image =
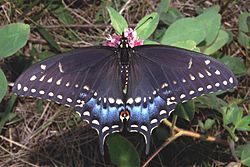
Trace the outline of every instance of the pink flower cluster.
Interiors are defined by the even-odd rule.
[[[140,40],[137,35],[136,31],[131,28],[127,28],[129,29],[125,29],[124,34],[124,38],[125,36],[128,40],[129,46],[132,47],[136,46],[143,45],[143,40]],[[122,36],[115,34],[111,34],[113,35],[108,35],[107,40],[104,44],[106,46],[114,47],[118,47],[120,43],[120,41],[122,37]]]

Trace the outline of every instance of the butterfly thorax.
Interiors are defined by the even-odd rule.
[[[120,41],[120,43],[118,47],[119,49],[119,54],[117,55],[121,56],[118,58],[120,58],[120,62],[122,66],[124,65],[128,65],[129,63],[130,53],[131,47],[129,46],[128,39],[126,37],[122,37]]]

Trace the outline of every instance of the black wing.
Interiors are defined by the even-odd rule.
[[[142,133],[144,135],[147,145],[146,152],[150,151],[149,150],[150,136],[154,128],[158,126],[162,119],[167,118],[176,107],[177,103],[181,103],[199,96],[213,92],[230,89],[237,85],[237,80],[231,71],[224,66],[223,64],[212,58],[196,52],[186,50],[168,46],[150,45],[142,45],[134,48],[134,53],[131,62],[129,84],[127,105],[127,109],[129,110],[131,115],[128,124],[128,130]]]
[[[34,65],[22,74],[17,80],[12,90],[19,95],[36,97],[50,100],[73,107],[79,113],[81,117],[89,123],[91,127],[96,129],[99,135],[101,152],[103,155],[103,144],[106,136],[110,133],[121,131],[123,127],[119,120],[119,111],[122,110],[121,90],[121,82],[117,58],[115,55],[115,48],[107,47],[90,47],[77,50],[59,55],[38,63]]]

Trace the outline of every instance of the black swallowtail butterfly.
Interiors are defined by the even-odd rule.
[[[52,100],[58,103],[73,107],[82,119],[86,120],[99,134],[100,149],[102,154],[104,154],[104,149],[103,147],[105,139],[108,134],[121,131],[125,128],[131,132],[138,132],[144,135],[146,146],[146,153],[149,153],[150,143],[150,137],[153,129],[158,126],[163,119],[168,118],[170,114],[175,108],[178,103],[182,103],[199,96],[213,92],[230,89],[237,86],[237,80],[231,71],[224,66],[223,64],[212,58],[199,53],[174,47],[161,45],[144,45],[132,47],[126,35],[118,39],[117,48],[108,46],[97,46],[84,48],[59,55],[38,63],[34,65],[21,75],[17,80],[12,91],[22,96],[29,96]]]

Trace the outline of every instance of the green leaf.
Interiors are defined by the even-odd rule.
[[[213,120],[209,118],[204,122],[206,123],[201,122],[203,121],[198,120],[198,123],[201,129],[206,131],[212,128],[212,127],[215,123],[215,120]]]
[[[243,150],[241,154],[241,163],[247,166],[250,166],[250,143],[246,145],[245,145]]]
[[[228,112],[232,112],[232,116],[231,119],[234,125],[236,125],[241,121],[243,114],[244,109],[243,108],[236,105],[234,105],[230,107],[231,109],[232,110]]]
[[[202,96],[195,99],[194,100],[196,104],[196,107],[203,108],[209,108],[214,109],[220,111],[221,107],[229,105],[225,102],[225,101],[219,98],[214,94],[207,94],[209,95]]]
[[[67,25],[68,24],[74,24],[74,20],[70,13],[67,9],[64,8],[66,7],[60,7],[55,10],[53,10],[53,12],[57,18],[58,18],[60,22]]]
[[[10,99],[9,100],[4,112],[2,113],[1,114],[0,119],[1,117],[0,122],[0,135],[1,133],[1,132],[6,122],[11,121],[16,115],[16,113],[11,112],[16,101],[17,96],[16,95],[12,95]]]
[[[249,31],[250,28],[247,22],[248,22],[248,17],[250,17],[250,13],[248,12],[244,12],[240,14],[239,19],[239,30],[243,32],[248,33],[250,30]]]
[[[235,150],[234,152],[237,157],[240,157],[242,152],[246,146],[246,145],[250,145],[250,143],[243,145],[238,145]]]
[[[234,105],[230,105],[227,107],[222,107],[223,115],[223,119],[224,125],[228,125],[228,124],[232,123],[236,126],[241,120],[243,115],[243,108],[233,104]]]
[[[216,13],[219,13],[220,9],[220,6],[218,5],[214,5],[208,8],[205,8],[203,12],[203,13],[212,11]]]
[[[146,45],[159,45],[161,43],[158,43],[158,42],[147,39],[143,41],[143,44]]]
[[[250,37],[246,34],[243,32],[239,32],[238,39],[239,42],[241,46],[246,47],[244,48],[250,49]]]
[[[193,18],[184,18],[178,20],[169,26],[169,27],[165,33],[161,41],[162,44],[170,45],[176,42],[183,41],[192,40],[196,43],[198,44],[205,39],[206,34],[205,33],[205,25]]]
[[[157,8],[157,12],[160,16],[162,13],[167,13],[169,8],[170,0],[160,0],[162,1],[158,4]]]
[[[205,130],[204,123],[200,120],[198,120],[198,124],[201,129],[204,130]]]
[[[42,27],[38,27],[37,29],[38,31],[41,35],[50,45],[51,47],[52,45],[52,49],[53,47],[56,51],[60,52],[60,48],[59,46],[54,39],[54,38],[47,30]]]
[[[136,31],[139,38],[140,39],[147,39],[155,30],[158,24],[159,20],[159,15],[155,12],[152,13],[148,15],[147,15],[141,19],[135,28]]]
[[[231,123],[232,123],[231,117],[232,113],[230,111],[229,113],[229,108],[225,106],[220,109],[222,109],[223,119],[223,125],[227,125]]]
[[[203,13],[197,17],[195,18],[203,24],[205,25],[206,33],[206,37],[205,39],[206,45],[210,45],[216,38],[218,34],[221,24],[221,15],[219,14],[218,13],[217,9],[213,7],[212,7],[208,9]]]
[[[235,126],[236,129],[240,131],[250,131],[250,115],[246,115],[248,116],[244,116]]]
[[[110,16],[111,22],[111,23],[113,27],[117,32],[117,33],[121,35],[124,31],[124,30],[128,28],[128,25],[126,21],[123,16],[119,14],[116,10],[111,7],[107,7],[108,12]]]
[[[7,91],[8,85],[5,75],[1,69],[0,67],[0,86],[1,84],[0,89],[0,102],[1,102]]]
[[[28,24],[18,23],[13,23],[15,24],[11,24],[7,25],[0,29],[0,57],[7,57],[14,54],[16,52],[26,44],[29,37],[30,30],[30,26]]]
[[[211,129],[214,124],[215,124],[215,120],[213,120],[209,118],[205,121],[204,128],[206,130],[207,130]]]
[[[233,71],[233,73],[237,75],[237,76],[241,76],[246,74],[247,70],[245,66],[244,61],[240,58],[238,57],[224,56],[219,60],[222,62],[229,68]]]
[[[160,18],[161,21],[166,24],[169,25],[173,23],[177,20],[182,19],[180,18],[184,18],[184,17],[180,11],[179,11],[175,8],[169,8],[168,12],[166,13],[161,13]]]
[[[192,50],[198,52],[200,52],[200,50],[197,46],[196,48],[196,43],[195,42],[191,40],[186,40],[188,41],[180,41],[172,44],[171,46],[173,46],[185,49]]]
[[[211,45],[204,50],[204,54],[210,55],[214,53],[224,46],[229,40],[229,35],[226,31],[222,30],[219,30],[218,36],[217,37],[213,43],[211,44],[213,45]]]
[[[195,109],[194,102],[192,101],[190,101],[182,104],[178,104],[174,112],[174,114],[188,121],[191,121],[193,118],[195,113]]]
[[[121,136],[117,134],[112,134],[107,137],[107,143],[109,151],[110,158],[112,163],[120,167],[139,167],[140,165],[140,159],[138,154],[135,148],[134,147],[128,140]]]

